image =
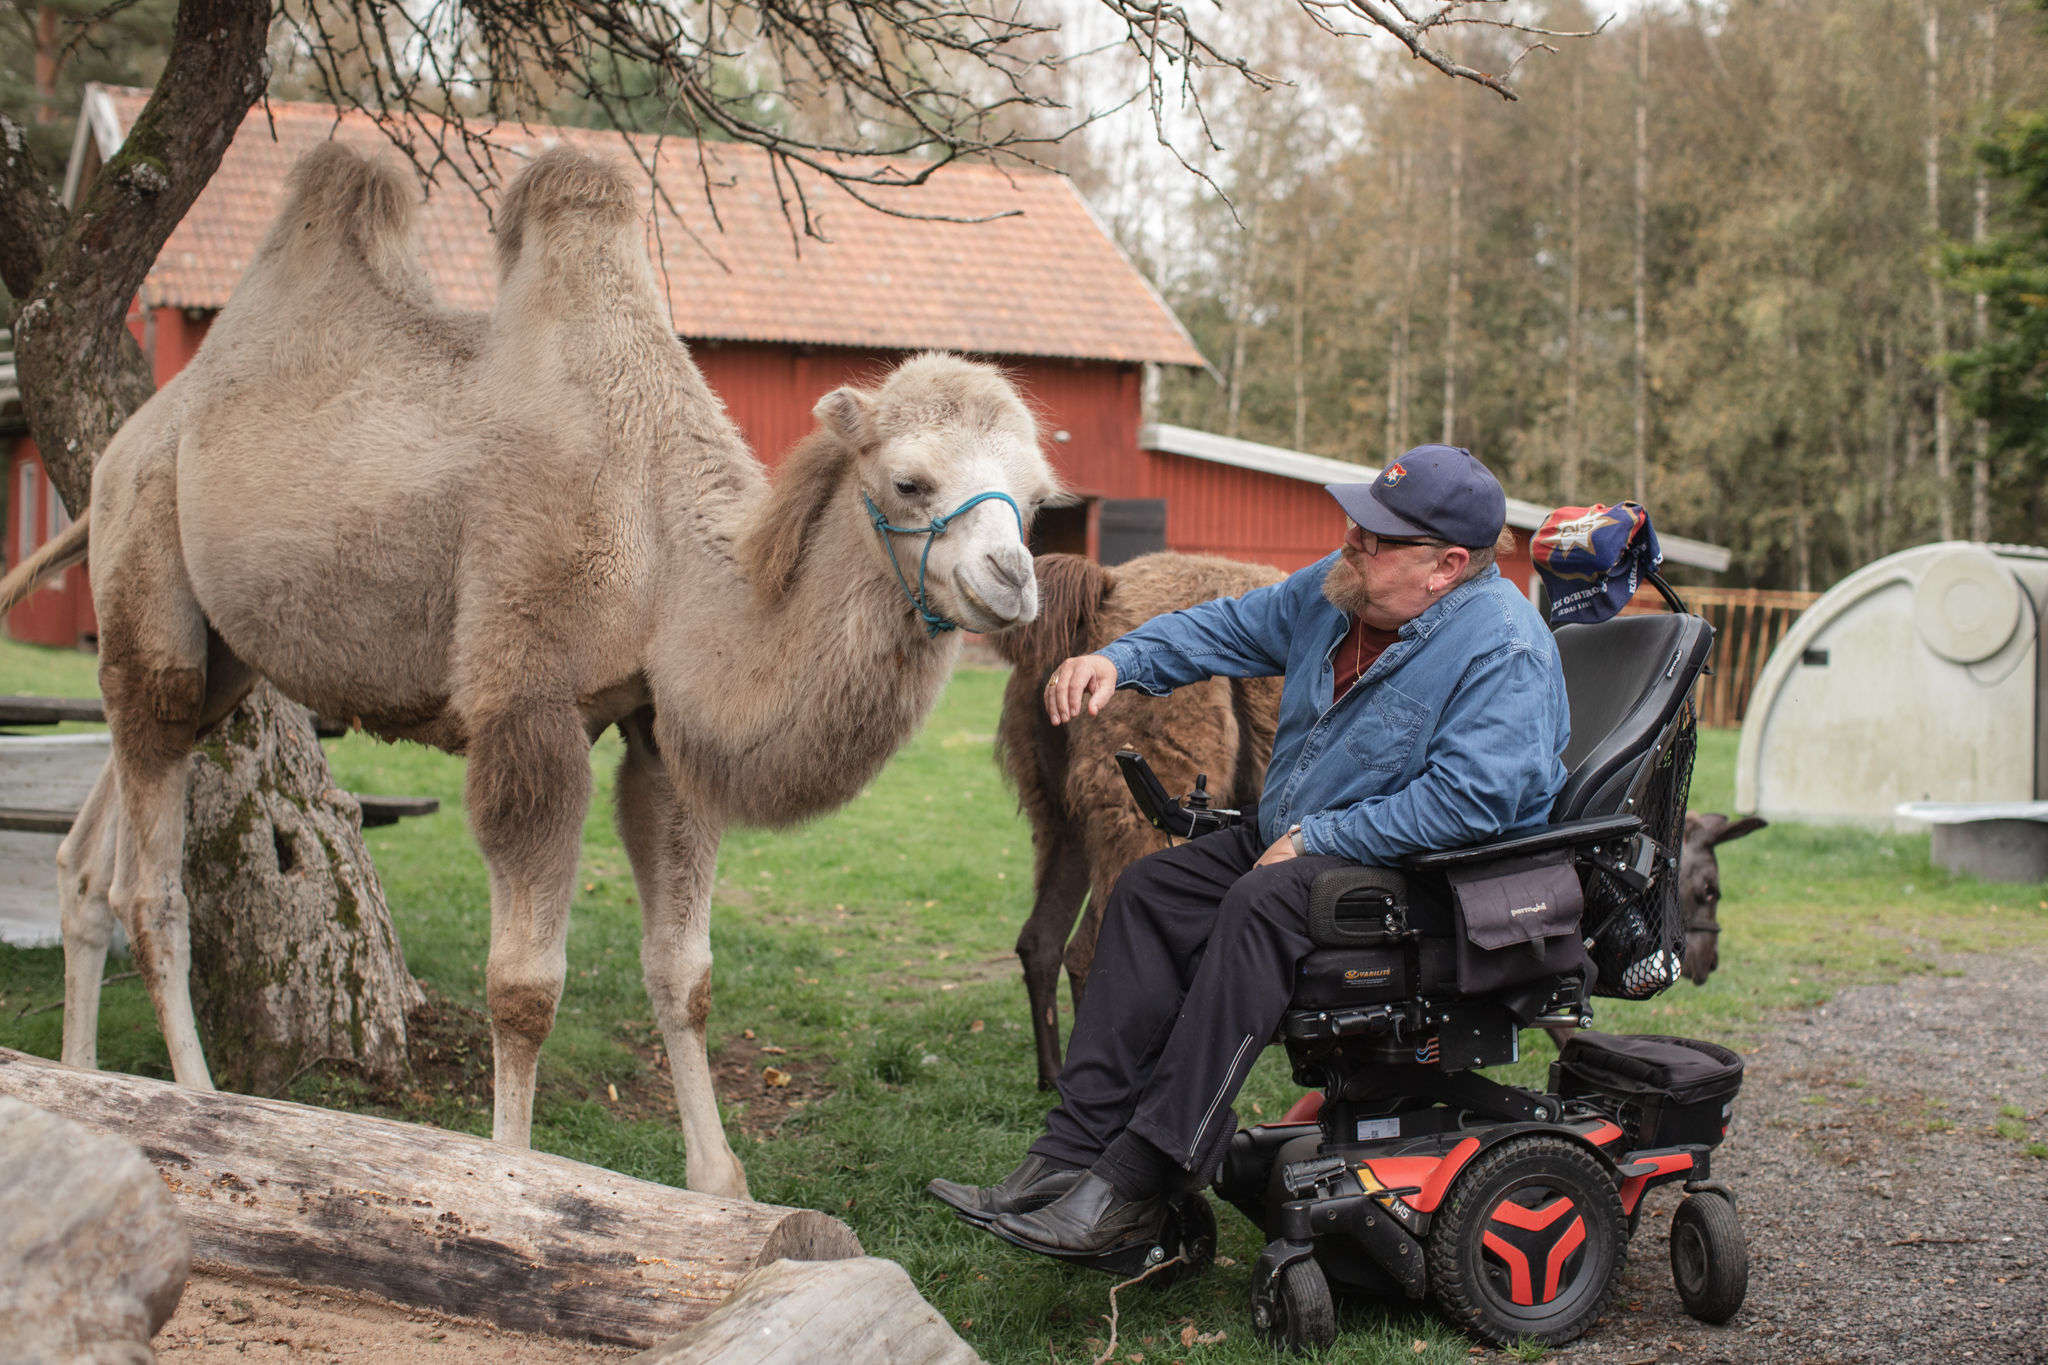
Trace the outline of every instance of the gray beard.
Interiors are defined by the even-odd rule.
[[[1341,557],[1326,573],[1322,586],[1322,593],[1325,599],[1340,610],[1356,616],[1372,604],[1372,598],[1363,580],[1350,565],[1347,559]]]

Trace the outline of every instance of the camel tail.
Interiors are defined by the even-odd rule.
[[[90,513],[89,507],[76,521],[0,580],[0,616],[26,599],[51,579],[87,559]]]
[[[1113,583],[1111,575],[1099,565],[1075,555],[1047,554],[1035,559],[1039,593],[1039,613],[1032,623],[988,638],[994,650],[1021,673],[1045,675],[1072,654],[1084,652],[1104,597]]]

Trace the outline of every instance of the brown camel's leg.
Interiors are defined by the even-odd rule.
[[[617,826],[633,867],[643,909],[643,974],[667,1048],[687,1152],[686,1186],[695,1191],[738,1199],[750,1198],[744,1168],[729,1146],[719,1114],[706,1051],[712,959],[708,933],[711,889],[721,830],[682,800],[651,738],[651,712],[643,709],[621,725],[628,746],[615,783]]]
[[[66,967],[62,1059],[66,1065],[89,1070],[97,1068],[97,1023],[105,958],[116,921],[107,897],[114,877],[119,816],[116,765],[110,759],[102,770],[57,854],[61,925]]]
[[[475,835],[489,869],[492,894],[491,941],[486,973],[494,1052],[494,1140],[522,1149],[529,1145],[538,1054],[553,1025],[566,974],[565,942],[589,787],[588,740],[577,712],[570,705],[518,701],[471,724],[466,797]]]
[[[1040,871],[1033,908],[1016,941],[1030,1004],[1040,1090],[1052,1090],[1063,1058],[1057,1019],[1057,986],[1066,941],[1088,890],[1088,866],[1079,828],[1071,824],[1034,832],[1041,841]]]

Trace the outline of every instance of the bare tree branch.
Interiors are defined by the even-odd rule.
[[[833,185],[871,209],[901,217],[938,217],[878,198],[876,191],[921,185],[942,168],[965,158],[1038,166],[1043,151],[1102,115],[1075,111],[1039,88],[1072,58],[1056,53],[1057,25],[1028,17],[1020,0],[701,0],[686,7],[667,0],[285,0],[281,13],[297,57],[311,66],[330,101],[369,113],[397,147],[429,179],[444,171],[479,196],[501,178],[488,120],[521,126],[568,99],[586,103],[619,128],[650,122],[633,114],[658,109],[664,134],[751,146],[768,153],[772,181],[794,234],[822,235],[807,183]],[[1440,72],[1514,98],[1507,76],[1546,37],[1580,37],[1523,23],[1499,0],[1295,0],[1324,31],[1346,39],[1383,31]],[[1120,45],[1136,57],[1157,140],[1198,175],[1167,134],[1168,111],[1182,109],[1213,148],[1198,79],[1206,72],[1230,73],[1262,89],[1278,83],[1210,37],[1176,0],[1098,0],[1121,27]],[[1505,74],[1479,71],[1449,56],[1440,38],[1458,24],[1500,29],[1530,38]],[[700,152],[698,186],[716,218],[717,184]]]

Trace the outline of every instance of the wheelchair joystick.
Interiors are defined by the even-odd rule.
[[[1206,786],[1207,778],[1205,773],[1197,775],[1194,789],[1184,800],[1183,805],[1191,810],[1208,810],[1210,806],[1210,797]]]

